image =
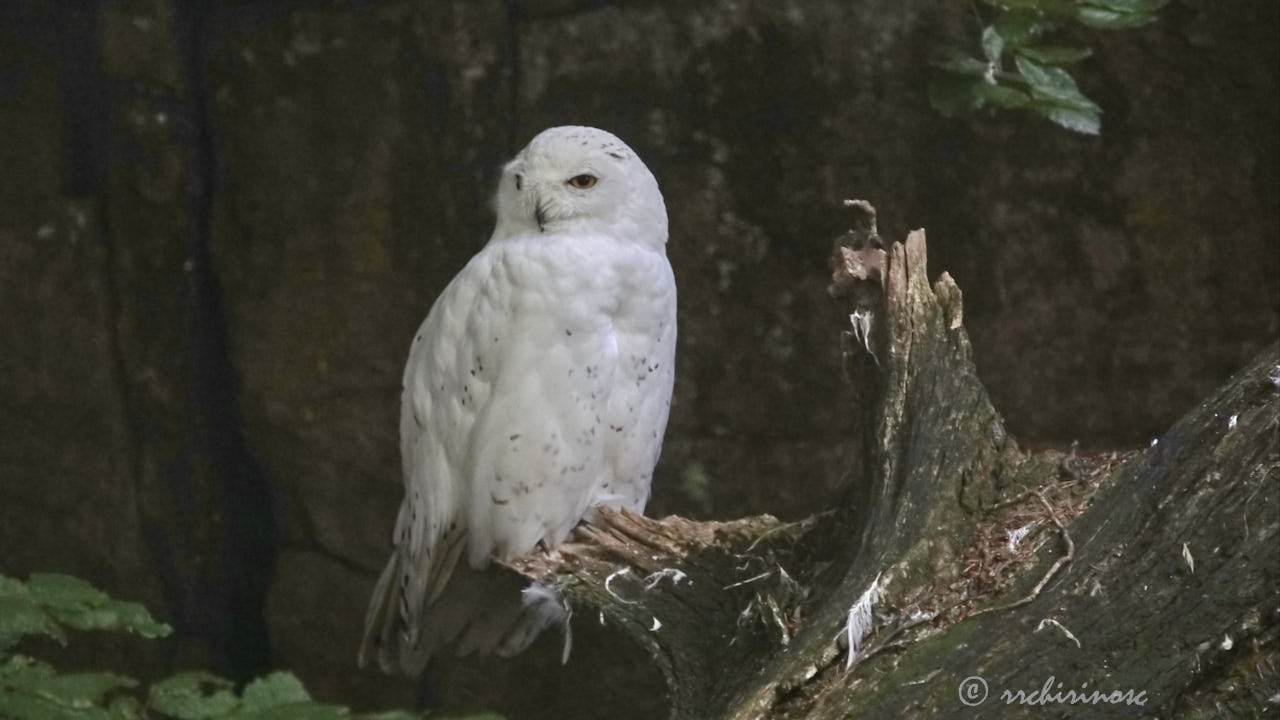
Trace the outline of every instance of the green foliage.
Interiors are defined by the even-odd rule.
[[[982,0],[990,10],[989,17],[982,20],[981,59],[951,47],[934,64],[941,72],[929,87],[930,104],[947,117],[966,114],[987,106],[1032,112],[1075,132],[1095,135],[1099,133],[1102,109],[1082,93],[1067,67],[1092,56],[1091,48],[1056,44],[1045,39],[1059,28],[1074,23],[1093,29],[1118,30],[1139,27],[1155,21],[1157,13],[1169,0]]]
[[[15,720],[412,720],[422,717],[402,710],[355,715],[345,707],[315,702],[297,678],[289,672],[276,672],[250,682],[238,693],[233,682],[206,672],[184,672],[159,681],[144,691],[137,680],[111,672],[61,673],[47,663],[12,651],[25,636],[46,636],[66,646],[66,629],[129,632],[151,639],[171,635],[172,628],[155,620],[140,604],[114,600],[82,580],[65,575],[35,574],[25,583],[0,575],[0,718]],[[503,720],[493,714],[456,720]]]
[[[136,603],[116,601],[80,579],[60,574],[33,574],[26,584],[0,575],[0,652],[12,646],[24,635],[44,635],[66,645],[64,626],[80,630],[102,630],[129,631],[148,638],[165,637],[173,631],[169,626],[155,621],[143,606]]]

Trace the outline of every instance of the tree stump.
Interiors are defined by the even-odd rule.
[[[924,231],[883,247],[869,203],[850,201],[856,227],[836,241],[830,291],[847,308],[851,326],[831,332],[845,348],[847,379],[855,388],[852,480],[838,505],[803,522],[784,524],[768,516],[713,523],[605,511],[570,543],[511,562],[513,570],[562,590],[576,615],[614,625],[647,652],[665,680],[672,720],[964,716],[977,708],[1015,718],[1085,712],[1090,716],[1161,716],[1198,711],[1252,715],[1277,702],[1276,638],[1280,611],[1280,346],[1273,346],[1145,450],[1083,455],[1073,449],[1030,452],[1016,446],[978,378],[962,321],[962,292],[946,273],[928,283]]]

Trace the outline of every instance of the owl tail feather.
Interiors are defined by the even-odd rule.
[[[449,651],[458,656],[496,654],[507,657],[523,652],[544,630],[557,624],[565,631],[564,660],[569,653],[568,606],[553,588],[529,582],[507,569],[495,566],[477,570],[465,563],[459,563],[441,591],[422,611],[416,641],[412,640],[397,607],[401,594],[393,580],[398,574],[398,555],[394,554],[377,583],[366,620],[365,634],[359,656],[360,666],[375,658],[384,672],[420,676],[431,658]]]

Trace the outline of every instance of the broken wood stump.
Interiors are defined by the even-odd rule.
[[[836,241],[829,291],[846,311],[851,325],[831,330],[844,349],[854,423],[851,481],[836,506],[798,523],[781,523],[767,515],[722,522],[646,518],[627,512],[603,511],[568,544],[509,562],[511,569],[562,591],[578,621],[600,622],[617,629],[661,670],[672,720],[952,716],[979,707],[1010,717],[1037,717],[1082,696],[1093,716],[1152,716],[1224,708],[1247,716],[1265,709],[1280,685],[1276,667],[1280,609],[1280,345],[1271,348],[1146,449],[1081,455],[1073,448],[1032,452],[1017,447],[978,378],[963,320],[961,290],[945,272],[929,283],[924,230],[884,247],[869,203],[851,201],[856,227]]]

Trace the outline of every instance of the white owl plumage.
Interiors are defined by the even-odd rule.
[[[376,586],[367,618],[360,663],[375,656],[384,670],[418,673],[438,650],[511,654],[523,650],[548,622],[544,594],[528,593],[522,606],[517,587],[483,570],[492,558],[505,559],[557,544],[596,506],[644,510],[668,417],[674,374],[676,287],[666,254],[667,212],[655,178],[635,153],[613,134],[590,127],[554,127],[539,134],[504,168],[496,199],[497,223],[491,239],[441,293],[415,337],[404,373],[400,431],[405,495],[394,530],[392,555]]]

